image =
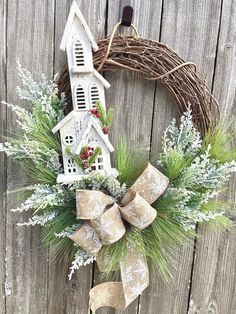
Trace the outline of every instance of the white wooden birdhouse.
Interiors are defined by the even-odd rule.
[[[57,182],[68,183],[79,179],[85,175],[84,169],[74,162],[72,158],[67,154],[69,148],[72,153],[79,156],[82,148],[88,145],[93,148],[97,147],[101,147],[101,153],[91,166],[86,172],[96,170],[108,173],[111,171],[110,154],[114,149],[108,138],[108,135],[104,134],[98,120],[90,114],[89,110],[94,109],[98,100],[106,108],[104,88],[109,88],[110,84],[94,69],[92,51],[98,49],[97,44],[84,18],[77,5],[74,0],[72,4],[64,32],[60,47],[62,50],[66,50],[69,70],[73,106],[73,110],[52,129],[54,133],[60,131],[63,158],[64,174],[58,175]]]

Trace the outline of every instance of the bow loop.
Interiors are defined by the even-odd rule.
[[[115,204],[113,198],[100,191],[90,190],[76,190],[76,197],[77,219],[83,220],[87,220],[70,238],[84,249],[90,253],[97,256],[98,267],[103,271],[106,267],[106,257],[101,254],[101,249],[103,245],[109,245],[117,241],[124,236],[126,230],[123,221],[125,220],[138,229],[143,229],[150,225],[155,219],[157,215],[156,210],[150,205],[157,200],[166,189],[169,183],[169,179],[149,163],[143,172],[132,186],[127,191],[120,204]],[[90,294],[90,306],[93,311],[102,306],[111,306],[120,309],[124,309],[149,285],[149,278],[146,258],[140,255],[134,247],[128,247],[126,259],[123,255],[119,263],[121,274],[122,282],[110,282],[101,284],[91,289]]]
[[[130,224],[139,229],[143,229],[145,228],[153,222],[156,217],[157,213],[155,209],[152,207],[150,205],[145,199],[136,192],[130,189],[130,191],[129,189],[121,202],[122,206],[120,208],[121,213],[123,218],[130,223]]]
[[[76,201],[77,215],[77,219],[84,219],[89,220],[94,219],[100,216],[104,211],[106,207],[114,202],[112,197],[111,197],[100,191],[94,190],[83,190],[79,189],[81,190],[76,190]]]

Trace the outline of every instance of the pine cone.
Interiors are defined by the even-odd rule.
[[[103,127],[103,129],[102,129],[104,134],[108,134],[109,132],[109,128],[107,127]]]
[[[86,160],[84,161],[83,162],[83,167],[84,169],[88,169],[90,166],[88,161]]]

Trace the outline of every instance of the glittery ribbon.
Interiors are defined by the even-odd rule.
[[[105,258],[100,254],[102,246],[111,244],[122,238],[126,231],[124,226],[123,219],[138,229],[143,229],[150,225],[156,217],[157,213],[155,209],[150,205],[165,191],[169,183],[168,178],[150,164],[148,165],[136,181],[126,193],[119,205],[114,202],[113,198],[100,191],[88,190],[76,190],[77,219],[83,219],[88,220],[70,238],[84,249],[90,253],[97,256],[97,262],[100,270],[105,269]],[[90,294],[90,305],[93,312],[103,306],[110,306],[119,309],[124,309],[148,286],[149,282],[148,268],[145,257],[141,256],[134,248],[128,247],[128,254],[120,259],[121,282],[110,282],[101,284],[91,289]]]

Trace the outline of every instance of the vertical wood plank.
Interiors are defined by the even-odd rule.
[[[221,1],[208,1],[198,0],[193,2],[166,0],[164,1],[161,32],[161,41],[169,46],[182,56],[186,60],[195,62],[198,66],[198,70],[204,76],[207,72],[207,83],[211,85],[212,78],[214,67],[215,53],[217,41],[217,33],[220,17]],[[189,286],[191,277],[191,268],[193,256],[193,249],[184,248],[179,250],[176,254],[176,260],[179,261],[179,271],[175,276],[173,284],[168,288],[161,280],[154,281],[141,298],[140,313],[144,313],[154,314],[158,310],[158,314],[186,313],[188,305]],[[167,127],[174,116],[176,116],[176,110],[174,107],[174,100],[169,96],[168,91],[164,90],[159,83],[157,85],[154,110],[151,151],[151,160],[156,165],[161,146],[161,141],[163,134],[163,130]]]
[[[152,118],[155,83],[145,81],[137,74],[124,71],[112,73],[106,73],[106,79],[111,83],[111,87],[107,92],[107,104],[114,108],[114,118],[113,127],[111,133],[111,140],[114,146],[123,135],[131,142],[135,143],[137,147],[149,151],[150,147],[151,129],[151,123]],[[150,0],[146,1],[136,0],[132,0],[130,3],[134,9],[134,18],[133,23],[138,29],[141,36],[148,37],[158,40],[159,36],[161,17],[161,1],[154,1]],[[119,20],[119,12],[122,1],[108,1],[108,34],[111,33],[115,25]],[[117,313],[136,314],[138,310],[139,300],[137,299],[124,311],[117,311],[111,308],[106,308],[98,310],[98,314],[110,314]],[[130,29],[125,29],[120,28],[119,32],[131,33]],[[95,277],[97,285],[99,283],[99,279]]]
[[[197,242],[196,252],[189,309],[189,314],[210,312],[213,313],[224,313],[231,314],[235,313],[236,303],[235,287],[236,275],[236,251],[235,247],[236,235],[235,227],[231,232],[227,232],[217,235],[206,227],[200,225],[199,233],[204,235],[203,240]],[[236,84],[235,80],[236,72],[236,62],[235,58],[236,44],[235,36],[236,28],[236,11],[235,2],[231,0],[223,1],[219,40],[217,52],[216,67],[213,85],[213,92],[215,97],[219,100],[221,112],[227,121],[231,120],[236,128],[236,115],[235,106]],[[234,205],[236,200],[235,191],[236,180],[234,176],[229,185],[230,189],[224,196],[224,200],[228,200]]]
[[[52,76],[53,57],[54,7],[54,0],[33,1],[21,0],[21,1],[8,1],[7,38],[7,98],[8,102],[16,104],[20,103],[19,99],[15,91],[20,82],[16,72],[16,60],[19,59],[22,65],[31,71],[34,77],[39,79],[42,72],[49,76]],[[6,280],[11,289],[11,293],[6,299],[6,312],[14,314],[23,313],[46,314],[47,306],[47,267],[46,250],[42,248],[40,241],[40,230],[36,228],[32,229],[23,227],[18,227],[16,223],[22,221],[22,215],[17,215],[9,211],[13,204],[9,194],[7,200],[7,211],[6,254]],[[8,189],[17,185],[22,185],[24,180],[18,170],[19,166],[9,160],[8,165]],[[7,121],[8,125],[8,129],[15,132],[17,127],[15,115],[8,111]],[[21,102],[21,105],[27,106],[27,102]],[[27,214],[23,218],[25,219],[29,218]]]
[[[89,313],[89,292],[92,284],[93,276],[93,266],[81,267],[75,274],[71,281],[68,281],[69,264],[65,262],[57,262],[49,265],[49,278],[48,301],[48,314],[58,314],[62,313],[75,314],[84,314]],[[81,0],[77,2],[79,7],[95,38],[96,39],[105,35],[106,13],[106,0],[101,0],[91,1]],[[59,72],[66,61],[66,56],[59,48],[60,43],[72,1],[56,1],[55,20],[55,36],[54,69],[55,73]]]
[[[5,282],[5,256],[6,234],[6,201],[5,197],[6,187],[6,158],[3,153],[0,153],[0,257],[1,255],[0,262],[0,313],[5,313],[5,300],[6,286],[7,282]],[[0,100],[6,99],[6,34],[6,21],[7,5],[6,1],[1,1],[0,6],[0,30],[1,28],[0,39],[1,44],[0,47]],[[5,135],[6,125],[6,110],[5,106],[0,106],[0,143],[4,141],[3,135]]]
[[[115,109],[114,120],[111,135],[113,145],[116,145],[121,136],[124,136],[139,147],[148,151],[150,147],[151,125],[153,106],[153,100],[155,87],[155,83],[143,80],[139,74],[126,71],[119,71],[121,72],[110,73],[106,73],[106,77],[109,82],[111,82],[111,87],[108,91],[107,103]],[[158,40],[160,31],[161,13],[161,1],[155,1],[149,0],[147,1],[133,0],[129,2],[134,9],[134,17],[133,24],[138,28],[141,37],[149,37]],[[109,1],[108,6],[108,34],[111,33],[115,25],[119,20],[119,12],[122,1]],[[131,29],[125,29],[126,34],[131,33]],[[118,31],[122,33],[124,32],[124,28],[121,27]]]

